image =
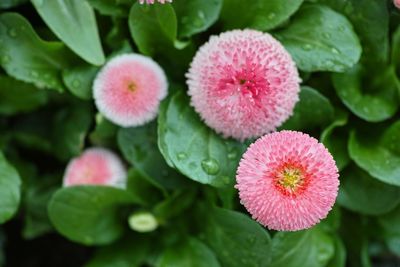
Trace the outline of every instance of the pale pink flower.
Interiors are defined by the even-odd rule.
[[[107,185],[122,188],[126,188],[127,178],[127,174],[124,165],[118,156],[109,150],[102,148],[91,148],[84,151],[82,155],[71,160],[66,169],[63,180],[63,186],[84,185]]]
[[[257,221],[270,229],[282,231],[296,231],[311,227],[327,216],[335,202],[339,188],[338,171],[334,159],[325,147],[314,138],[304,133],[292,131],[282,131],[265,135],[250,146],[240,162],[236,177],[237,183],[236,188],[238,189],[241,202]]]
[[[398,8],[400,9],[400,0],[394,0],[394,5]]]
[[[209,41],[200,48],[193,60],[187,76],[189,89],[188,93],[191,97],[191,103],[208,126],[227,137],[231,137],[241,140],[248,138],[257,137],[275,130],[291,115],[298,98],[300,78],[294,62],[291,57],[281,44],[269,34],[253,30],[235,30],[211,37]]]
[[[98,109],[107,119],[118,125],[125,127],[137,126],[142,125],[154,119],[158,112],[160,102],[167,94],[168,83],[164,72],[160,66],[150,58],[137,54],[124,54],[116,57],[110,60],[101,70],[98,74],[94,82],[93,91],[95,102]]]
[[[153,4],[157,1],[155,0],[139,0],[139,3],[142,4],[146,3],[147,4]],[[158,2],[162,4],[167,3],[172,3],[172,0],[157,0]]]

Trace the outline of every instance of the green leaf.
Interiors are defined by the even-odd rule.
[[[285,21],[298,10],[298,9],[304,0],[288,0],[284,1],[276,0],[254,0],[250,3],[242,0],[224,0],[224,2],[221,14],[221,20],[223,23],[225,29],[251,28],[263,31],[271,30]]]
[[[363,119],[370,122],[377,122],[385,120],[393,116],[397,111],[399,104],[399,96],[400,84],[396,77],[395,71],[393,67],[384,68],[376,71],[378,73],[371,73],[371,71],[364,68],[360,65],[357,65],[346,73],[340,74],[335,74],[332,76],[333,84],[339,97],[340,97],[342,101],[354,114]]]
[[[337,201],[341,205],[353,211],[368,215],[380,215],[388,212],[395,208],[400,202],[400,187],[395,187],[379,181],[370,176],[369,174],[353,165],[353,166],[348,167],[341,173],[340,180],[341,184]]]
[[[220,265],[217,260],[215,254],[204,244],[198,240],[194,238],[190,237],[184,241],[172,247],[166,249],[161,257],[160,261],[157,265],[157,267],[196,267],[219,267]]]
[[[31,0],[34,6],[41,17],[58,38],[62,40],[69,48],[86,61],[95,65],[102,65],[105,61],[105,57],[102,48],[96,22],[95,14],[91,6],[86,1],[78,0]]]
[[[348,120],[348,114],[343,111],[339,111],[339,112],[336,118],[322,133],[320,139],[321,141],[326,147],[333,156],[336,162],[338,169],[341,170],[345,168],[350,162],[350,158],[348,154],[347,144],[348,142],[348,133],[342,128],[347,124]]]
[[[400,77],[400,26],[398,26],[393,35],[392,44],[392,49],[391,62],[395,67],[397,77]]]
[[[383,182],[394,185],[400,186],[400,139],[399,141],[400,133],[400,121],[397,121],[388,128],[379,129],[377,132],[372,129],[367,130],[371,133],[366,136],[365,133],[366,129],[361,129],[358,131],[353,131],[350,136],[348,149],[350,156],[356,163],[360,167],[369,173],[373,177]]]
[[[168,166],[160,152],[157,145],[157,127],[156,123],[151,123],[142,127],[130,128],[121,128],[118,132],[117,138],[119,147],[127,161],[128,160],[143,175],[150,181],[161,189],[172,189],[188,185],[186,179],[182,179],[182,175],[178,173],[173,169]]]
[[[102,114],[98,113],[97,113],[95,117],[95,123],[96,121],[95,129],[90,133],[89,137],[92,144],[92,145],[108,147],[106,146],[115,146],[115,144],[117,132],[119,128],[114,124],[105,118]]]
[[[0,114],[8,115],[12,115],[23,112],[27,112],[32,110],[43,105],[47,103],[47,94],[45,91],[41,91],[29,84],[24,83],[7,76],[0,75]]]
[[[54,122],[54,128],[53,139],[54,151],[59,158],[63,160],[67,160],[80,154],[84,146],[84,141],[87,133],[90,127],[92,120],[91,111],[90,107],[82,105],[74,105],[66,109],[61,110],[55,115]]]
[[[123,229],[122,221],[117,216],[118,206],[132,204],[136,202],[135,197],[127,191],[115,188],[103,186],[75,186],[60,189],[52,197],[48,205],[48,209],[49,217],[55,228],[64,236],[73,241],[88,245],[99,245],[108,244],[114,241],[121,236]]]
[[[0,150],[0,213],[0,223],[4,223],[13,217],[16,212],[17,212],[20,200],[20,187],[21,183],[19,175],[16,169],[12,165],[8,163],[2,152]]]
[[[296,267],[300,266],[315,267],[321,267],[326,266],[334,254],[334,243],[332,238],[317,227],[307,230],[295,232],[278,232],[274,237],[272,241],[272,260],[269,266],[274,267]]]
[[[74,58],[70,51],[60,42],[47,42],[39,38],[32,27],[26,19],[17,13],[4,13],[0,15],[0,38],[3,42],[0,51],[0,55],[1,65],[9,75],[23,81],[34,84],[40,88],[56,89],[63,92],[63,87],[60,75],[60,71],[68,67]]]
[[[92,98],[92,83],[98,71],[98,68],[90,65],[81,65],[66,69],[62,73],[62,77],[65,84],[70,92],[79,98],[87,100]]]
[[[319,92],[312,88],[304,85],[301,89],[299,102],[295,106],[293,114],[280,128],[282,129],[286,129],[302,131],[311,130],[324,125],[328,124],[333,118],[334,110],[329,100]]]
[[[242,213],[215,207],[207,210],[207,219],[205,229],[204,238],[206,242],[215,252],[222,266],[231,267],[256,266],[269,266],[271,249],[271,240],[267,231],[262,228],[259,224],[247,216]]]
[[[139,3],[135,3],[130,10],[129,19],[129,26],[132,37],[138,47],[140,52],[146,55],[153,55],[157,52],[163,51],[167,47],[172,47],[176,39],[177,33],[177,20],[175,12],[172,6],[168,4],[166,5],[140,5]]]
[[[329,8],[321,5],[304,5],[297,13],[288,27],[276,33],[276,37],[280,40],[292,56],[300,69],[307,72],[322,71],[344,72],[358,62],[361,54],[361,47],[357,36],[354,32],[351,24],[345,17]]]
[[[383,237],[385,241],[385,242],[391,251],[398,256],[400,256],[400,207],[399,205],[396,209],[389,213],[385,215],[378,218],[379,223],[383,229]]]
[[[140,267],[144,262],[146,257],[149,252],[150,244],[149,239],[146,239],[140,236],[133,236],[135,237],[125,238],[115,243],[101,248],[97,250],[93,258],[84,267]]]
[[[376,62],[381,62],[379,63],[387,62],[389,49],[389,40],[388,36],[389,30],[389,14],[386,2],[385,1],[377,0],[319,0],[319,2],[328,5],[335,10],[344,14],[351,22],[355,29],[355,30],[359,37],[363,48],[363,60],[371,63]]]
[[[161,192],[149,181],[136,169],[129,169],[128,174],[128,183],[127,190],[134,195],[138,203],[143,206],[149,208],[153,206],[160,201],[161,197]]]
[[[166,107],[161,109],[158,122],[159,132],[159,145],[161,152],[166,160],[174,167],[191,179],[204,184],[208,184],[219,187],[228,185],[233,183],[238,162],[242,153],[245,148],[243,144],[230,139],[224,139],[204,124],[194,110],[189,104],[189,99],[184,93],[178,92],[171,98]]]
[[[190,37],[195,34],[202,32],[206,30],[215,23],[218,18],[222,5],[222,0],[182,0],[173,2],[173,6],[178,18],[178,22],[179,36],[183,38]]]

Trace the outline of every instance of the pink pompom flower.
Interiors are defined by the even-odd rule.
[[[142,4],[146,3],[147,4],[154,4],[155,2],[155,0],[139,0],[139,3]],[[167,3],[172,3],[172,0],[157,0],[158,2],[162,4]]]
[[[394,0],[394,5],[398,8],[400,9],[400,0]]]
[[[210,38],[208,42],[200,48],[193,60],[187,75],[188,93],[191,97],[191,104],[200,115],[207,125],[227,137],[231,137],[241,140],[254,137],[258,137],[264,134],[275,130],[292,114],[294,106],[298,100],[300,78],[294,62],[289,54],[280,43],[269,34],[253,30],[233,30]]]
[[[295,231],[309,228],[327,216],[335,202],[338,193],[339,181],[338,169],[333,158],[326,148],[314,138],[304,133],[292,131],[282,131],[265,135],[250,146],[244,155],[239,165],[236,178],[237,182],[236,188],[238,189],[241,202],[257,221],[270,229],[282,231]]]
[[[71,160],[66,169],[63,180],[63,186],[84,185],[107,185],[122,188],[126,188],[127,178],[126,170],[122,162],[118,156],[109,150],[102,148],[91,148],[84,151],[82,155]]]
[[[150,58],[137,54],[125,54],[113,58],[105,65],[97,75],[93,85],[93,92],[96,105],[99,111],[108,119],[114,123],[123,127],[140,126],[154,119],[158,112],[160,101],[166,97],[168,85],[166,77],[164,72],[160,66]]]

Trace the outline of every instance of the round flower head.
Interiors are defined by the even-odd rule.
[[[398,8],[400,9],[400,0],[394,0],[394,5]]]
[[[139,3],[142,4],[146,3],[149,4],[154,4],[155,2],[155,0],[139,0]],[[169,2],[167,3],[172,3],[172,0],[156,0],[160,3],[163,4]]]
[[[91,148],[84,151],[82,155],[71,160],[66,169],[63,180],[64,186],[83,185],[106,185],[124,188],[126,187],[127,177],[126,171],[119,157],[110,151],[102,148]]]
[[[115,124],[125,127],[137,126],[145,124],[155,118],[157,114],[160,102],[167,94],[167,88],[168,86],[165,74],[159,65],[150,58],[136,54],[125,54],[113,58],[104,66],[98,74],[94,82],[93,90],[96,106],[103,115]]]
[[[269,134],[262,137],[249,147],[240,162],[236,177],[237,183],[236,188],[238,189],[241,202],[252,215],[252,217],[268,228],[281,231],[296,231],[311,227],[327,216],[337,197],[339,183],[337,167],[331,155],[325,147],[315,139],[306,134],[293,131],[283,131]]]
[[[298,98],[300,79],[295,64],[289,54],[280,43],[269,34],[253,30],[235,30],[211,37],[211,40],[200,48],[193,60],[187,76],[191,103],[208,126],[227,137],[231,137],[241,140],[248,138],[257,137],[275,130],[291,115]]]

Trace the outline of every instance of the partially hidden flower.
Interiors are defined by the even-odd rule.
[[[394,0],[394,5],[398,8],[400,9],[400,0]]]
[[[294,62],[289,54],[280,43],[269,34],[253,30],[233,30],[213,37],[199,49],[192,62],[187,75],[188,93],[191,97],[191,104],[200,115],[207,125],[227,137],[231,137],[241,140],[260,136],[266,133],[276,130],[292,113],[295,105],[298,100],[300,78]]]
[[[107,185],[122,188],[126,188],[127,179],[127,175],[125,167],[119,157],[111,151],[104,148],[89,148],[83,152],[80,156],[72,159],[69,163],[64,174],[63,183],[64,186],[82,185]]]
[[[139,0],[139,3],[142,4],[146,3],[147,4],[154,4],[156,1],[156,0],[143,0]],[[157,0],[157,1],[157,2],[162,4],[167,3],[172,3],[172,0]]]
[[[311,227],[327,216],[335,202],[338,193],[339,181],[338,169],[333,158],[326,148],[314,138],[304,133],[292,131],[282,131],[265,135],[250,146],[241,159],[236,176],[237,183],[235,187],[238,189],[241,202],[256,220],[270,229],[282,231],[296,231]]]
[[[101,114],[112,122],[122,127],[140,126],[154,119],[158,112],[160,102],[167,94],[168,83],[164,72],[160,66],[150,58],[137,54],[125,54],[112,58],[98,73],[93,85],[93,92],[96,105]]]

